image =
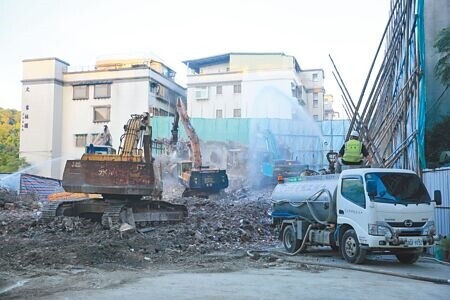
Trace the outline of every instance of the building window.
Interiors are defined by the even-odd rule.
[[[89,99],[89,86],[87,85],[79,85],[77,86],[73,86],[73,100],[82,100]]]
[[[168,111],[161,109],[159,111],[159,115],[162,116],[168,116],[169,115]]]
[[[216,118],[223,118],[223,114],[222,109],[217,109],[216,112]]]
[[[75,134],[75,146],[78,147],[84,147],[86,146],[87,134]]]
[[[313,100],[313,108],[318,108],[318,100]]]
[[[318,81],[318,74],[317,73],[313,73],[312,76],[313,81]]]
[[[241,93],[241,84],[235,84],[233,87],[234,94],[235,93]]]
[[[26,110],[29,110],[29,105],[26,105],[25,109],[26,107]]]
[[[28,128],[28,123],[24,123],[24,128]]]
[[[241,116],[241,109],[234,109],[233,112],[233,117],[236,118],[240,118]]]
[[[318,93],[315,93],[314,91],[313,96],[313,100],[318,100]]]
[[[318,121],[318,115],[313,115],[313,119],[316,121]]]
[[[222,94],[222,87],[223,86],[220,85],[216,86],[216,94]]]
[[[28,114],[25,114],[24,118],[27,119],[29,118]]]
[[[166,100],[167,102],[169,95],[169,90],[165,87],[161,85],[158,85],[157,92],[156,91],[156,96],[161,100]]]
[[[150,92],[156,94],[159,92],[160,86],[157,82],[150,82]]]
[[[109,84],[96,84],[94,87],[94,97],[95,99],[104,98],[110,98],[111,96],[111,85]]]
[[[150,110],[153,116],[159,116],[159,109],[154,107],[152,107],[151,110]]]
[[[194,90],[194,96],[196,100],[207,99],[208,99],[208,87],[196,87]]]
[[[94,133],[92,134],[91,135],[91,143],[95,143],[94,142],[97,138],[98,137],[101,135],[98,133]]]
[[[94,123],[103,122],[109,122],[110,120],[110,107],[108,106],[98,106],[93,108],[94,115],[93,120]]]

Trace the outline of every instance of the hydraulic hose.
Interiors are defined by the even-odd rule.
[[[296,263],[302,263],[302,264],[318,266],[332,268],[365,272],[370,273],[385,275],[403,278],[422,281],[435,283],[439,284],[443,284],[450,285],[450,278],[441,278],[425,276],[411,274],[407,273],[405,274],[383,270],[375,270],[364,267],[352,265],[341,265],[329,263],[319,262],[313,262],[305,260],[295,260],[285,259],[286,261]],[[261,253],[265,253],[265,252],[270,254],[275,253],[286,255],[294,255],[294,253],[291,254],[280,251],[262,250],[248,250],[247,253],[250,257],[254,257],[256,252]]]
[[[312,225],[310,224],[307,229],[305,236],[301,245],[300,248],[293,253],[283,253],[287,255],[293,256],[301,252],[306,246],[307,240],[308,242],[309,233],[312,227]]]

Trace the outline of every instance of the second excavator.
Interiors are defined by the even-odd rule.
[[[117,152],[109,146],[90,144],[80,159],[66,161],[62,182],[62,186],[69,196],[61,200],[56,197],[43,208],[43,219],[51,219],[57,216],[75,216],[88,217],[100,219],[104,227],[111,228],[126,223],[132,226],[143,224],[159,222],[174,222],[183,220],[187,215],[187,210],[185,206],[162,201],[162,189],[161,172],[155,165],[151,156],[152,150],[150,118],[148,113],[141,114],[133,114],[124,127],[124,133],[120,139],[120,146]],[[71,197],[70,193],[86,196]]]
[[[183,193],[183,197],[195,196],[207,198],[213,194],[217,194],[229,186],[228,177],[226,171],[202,165],[202,159],[200,147],[200,142],[197,134],[192,124],[181,99],[178,99],[176,104],[177,112],[173,125],[172,134],[173,135],[172,140],[178,140],[178,120],[181,120],[190,142],[190,150],[192,159],[188,161],[182,161],[177,164],[177,172],[179,180],[185,187],[185,191]]]

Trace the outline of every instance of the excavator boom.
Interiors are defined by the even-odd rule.
[[[200,148],[200,144],[198,136],[195,130],[190,122],[190,118],[187,114],[185,107],[181,99],[178,99],[176,105],[179,118],[183,125],[190,142],[192,154],[192,161],[183,161],[178,163],[178,175],[180,181],[186,188],[182,196],[193,196],[208,197],[210,194],[217,193],[228,187],[228,177],[225,170],[220,170],[202,166],[202,158]],[[176,123],[178,120],[176,117],[175,119]]]
[[[194,169],[200,169],[202,166],[202,158],[200,148],[200,144],[198,136],[195,130],[191,124],[190,119],[187,113],[183,103],[179,98],[176,105],[179,116],[184,127],[187,135],[190,141],[192,154],[192,161]]]

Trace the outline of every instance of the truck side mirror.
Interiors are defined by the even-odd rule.
[[[437,205],[441,205],[442,203],[442,198],[441,191],[439,190],[435,190],[434,193],[434,200],[436,204]]]
[[[371,198],[377,195],[377,182],[374,180],[367,180],[366,185],[366,189],[369,196]]]

